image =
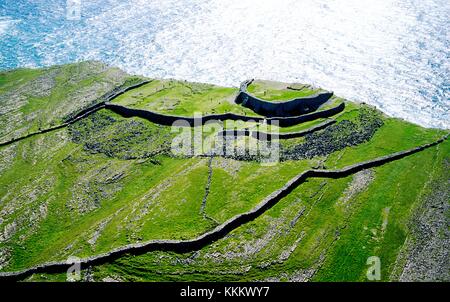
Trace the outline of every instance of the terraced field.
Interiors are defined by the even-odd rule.
[[[191,118],[200,113],[204,115],[232,114],[257,119],[227,126],[228,117],[224,119],[225,129],[256,131],[267,118],[236,102],[240,89],[171,80],[148,79],[130,75],[97,62],[86,62],[43,69],[23,69],[0,73],[0,264],[0,278],[16,278],[30,281],[65,280],[68,256],[81,257],[84,280],[109,281],[212,281],[366,281],[367,257],[378,256],[381,261],[381,280],[450,280],[448,267],[449,217],[449,130],[428,129],[385,115],[375,108],[333,96],[316,110],[321,113],[344,103],[346,108],[330,116],[317,118],[286,127],[270,127],[266,133],[308,132],[293,138],[272,140],[268,146],[277,152],[277,160],[268,162],[259,154],[251,154],[248,146],[268,143],[253,136],[228,136],[224,142],[240,152],[222,153],[206,145],[198,152],[173,154],[172,143],[180,131],[145,117],[118,113],[111,105],[167,116]],[[253,81],[246,90],[255,97],[280,104],[293,99],[311,96],[324,90],[303,84]],[[436,142],[420,151],[328,178],[327,173]],[[217,139],[219,131],[210,125],[185,128],[188,133],[200,130],[203,139]],[[317,176],[304,178],[284,193],[283,188],[305,172]],[[273,199],[271,206],[258,210],[264,202]],[[194,243],[203,236],[210,238],[201,244]],[[323,174],[305,171],[326,171]]]

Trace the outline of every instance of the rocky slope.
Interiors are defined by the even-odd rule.
[[[208,233],[237,215],[250,211],[306,170],[336,170],[438,141],[447,134],[447,130],[427,129],[385,115],[374,108],[333,96],[317,110],[327,110],[343,103],[346,108],[330,117],[319,117],[287,127],[271,128],[282,133],[306,133],[276,140],[272,146],[279,146],[280,161],[265,165],[261,156],[251,154],[247,146],[263,142],[252,136],[232,136],[225,141],[242,152],[232,156],[211,152],[207,147],[199,154],[178,155],[171,153],[171,144],[176,134],[171,128],[140,117],[123,116],[105,107],[66,125],[66,122],[87,108],[103,102],[165,115],[192,117],[198,112],[209,114],[230,113],[260,119],[265,118],[233,101],[239,94],[239,89],[173,80],[152,80],[130,75],[97,62],[74,64],[34,70],[26,69],[0,72],[0,189],[0,276],[52,262],[65,262],[69,255],[87,259],[124,247],[156,240],[188,241]],[[314,177],[297,185],[269,208],[224,235],[193,250],[147,251],[131,255],[126,253],[102,263],[90,263],[84,272],[92,280],[243,280],[318,281],[329,280],[366,281],[367,257],[378,256],[381,261],[381,280],[448,280],[448,186],[449,139],[445,139],[440,143],[410,155],[338,177]],[[316,94],[320,89],[306,85],[255,81],[247,88],[256,98],[282,101]],[[53,273],[44,271],[24,277],[28,280],[65,280],[64,270]],[[113,93],[142,81],[150,82],[112,98]],[[259,123],[250,121],[238,127],[258,132]],[[204,127],[203,137],[217,137],[217,131]]]

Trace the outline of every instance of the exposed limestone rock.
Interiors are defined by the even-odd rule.
[[[213,168],[219,168],[224,170],[229,174],[232,176],[236,176],[240,170],[242,166],[242,162],[237,161],[227,158],[220,157],[216,157],[213,161],[212,166],[213,164]]]
[[[101,234],[101,233],[106,226],[111,220],[113,218],[108,218],[104,220],[98,225],[98,226],[90,239],[87,241],[91,246],[92,247],[95,245],[97,240]]]
[[[11,253],[9,249],[5,247],[0,247],[0,270],[7,266],[9,264],[9,260],[11,256]]]
[[[372,169],[368,169],[359,172],[353,175],[353,178],[344,192],[342,197],[337,201],[337,204],[342,205],[347,205],[349,201],[350,201],[361,192],[365,191],[370,184],[374,178],[374,172]]]
[[[450,206],[449,202],[450,198],[450,161],[447,161],[444,168],[446,181],[432,182],[431,187],[431,193],[425,198],[424,202],[412,224],[412,233],[408,238],[405,244],[407,249],[400,254],[398,261],[405,258],[405,263],[399,278],[400,281],[405,281],[409,282],[414,281],[450,281],[450,254],[449,250],[450,242],[450,232],[449,228],[450,222]]]
[[[130,163],[122,163],[122,165],[119,164],[112,166],[108,164],[97,169],[91,171],[78,180],[72,193],[72,198],[65,204],[69,209],[75,211],[79,214],[85,214],[101,206],[101,201],[110,199],[122,189],[121,181],[126,175],[126,171]]]

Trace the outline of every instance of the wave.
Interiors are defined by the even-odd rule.
[[[6,5],[0,13],[22,21],[15,26],[15,35],[8,35],[0,45],[1,69],[23,66],[44,66],[88,59],[101,60],[130,72],[152,77],[181,79],[236,87],[245,78],[256,78],[279,81],[309,83],[334,92],[341,97],[372,104],[387,113],[425,126],[450,128],[450,79],[450,43],[448,39],[450,32],[450,2],[443,0],[366,0],[331,1],[319,0],[231,0],[227,1],[217,0],[117,1],[83,1],[80,21],[65,20],[65,10],[60,1],[42,1],[40,5],[21,6],[19,10],[13,5]]]

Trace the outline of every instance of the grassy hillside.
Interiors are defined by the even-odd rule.
[[[65,261],[70,255],[84,258],[97,255],[128,244],[163,239],[193,239],[223,223],[234,216],[248,211],[299,173],[313,168],[336,169],[432,142],[447,134],[448,130],[428,129],[388,116],[369,106],[335,97],[322,107],[329,108],[342,101],[347,102],[345,111],[333,117],[335,124],[304,137],[280,141],[280,162],[267,166],[250,157],[198,156],[175,156],[170,149],[175,134],[171,129],[137,117],[125,118],[106,109],[102,109],[66,127],[20,140],[0,147],[0,272],[16,271],[52,261]],[[256,219],[237,228],[223,238],[194,252],[180,253],[157,251],[135,256],[130,255],[83,271],[86,280],[153,280],[314,281],[366,281],[367,257],[380,256],[382,280],[426,280],[431,278],[449,281],[447,248],[449,237],[449,167],[450,141],[441,144],[402,159],[339,179],[311,178]],[[141,79],[95,61],[40,69],[28,69],[0,72],[0,143],[60,124],[68,117],[100,101],[105,93]],[[205,114],[230,112],[254,116],[253,111],[233,103],[239,89],[173,80],[153,80],[148,84],[129,91],[111,101],[116,104],[168,114],[190,116],[197,112]],[[319,89],[304,85],[256,81],[249,86],[249,92],[268,100],[278,101],[314,94]],[[319,119],[280,130],[290,132],[308,129],[325,121]],[[65,274],[35,274],[27,280],[65,280]],[[425,260],[424,253],[432,253],[434,261]],[[203,136],[216,136],[214,131]],[[254,123],[242,127],[256,127]]]

